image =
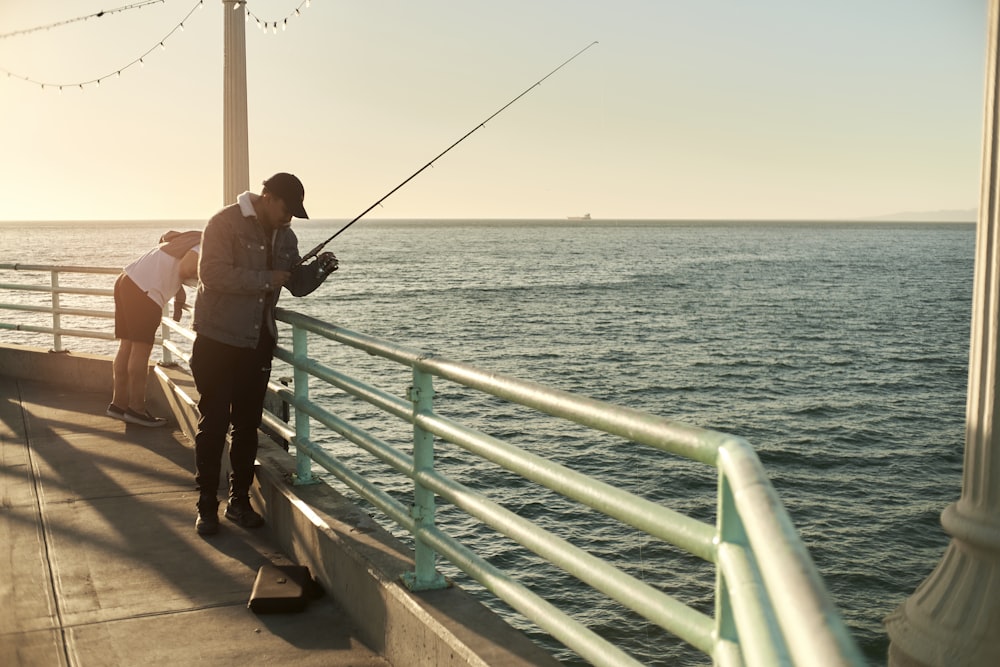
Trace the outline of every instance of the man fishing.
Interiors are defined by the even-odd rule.
[[[190,366],[200,397],[198,405],[201,414],[195,444],[196,471],[195,480],[199,490],[196,531],[205,536],[219,531],[217,494],[227,431],[232,424],[230,451],[231,472],[226,518],[248,529],[261,526],[264,520],[251,506],[249,492],[254,476],[257,437],[277,334],[274,311],[282,286],[298,298],[310,294],[338,267],[338,259],[330,252],[319,253],[314,262],[303,264],[299,255],[297,237],[291,229],[291,218],[309,219],[303,205],[304,186],[293,174],[279,173],[264,181],[260,195],[246,192],[238,196],[237,202],[214,214],[203,231],[199,267],[200,282],[196,300],[193,327],[196,333]]]

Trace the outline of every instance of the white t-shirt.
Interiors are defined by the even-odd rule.
[[[182,284],[180,273],[180,261],[157,247],[151,250],[127,266],[124,271],[149,297],[162,308],[175,295]],[[200,244],[191,248],[195,252],[200,252]]]

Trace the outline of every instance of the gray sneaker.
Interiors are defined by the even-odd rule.
[[[125,409],[119,407],[113,403],[110,403],[105,411],[107,416],[121,420],[125,421]]]
[[[127,407],[123,415],[122,419],[129,423],[150,427],[157,427],[165,425],[167,422],[166,418],[155,417],[150,414],[148,410],[141,413],[135,411]]]

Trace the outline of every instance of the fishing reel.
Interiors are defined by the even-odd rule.
[[[331,252],[323,252],[317,256],[317,262],[319,266],[317,273],[317,278],[324,278],[329,274],[335,271],[339,268],[339,262],[335,255]]]

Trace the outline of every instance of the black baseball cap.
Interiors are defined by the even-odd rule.
[[[300,180],[294,175],[282,172],[274,175],[263,182],[264,187],[270,192],[284,201],[292,216],[301,219],[308,219],[309,217],[303,206],[304,188]]]

